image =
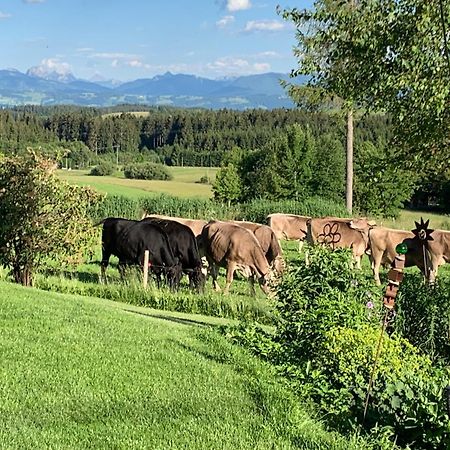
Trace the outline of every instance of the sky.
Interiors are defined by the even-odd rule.
[[[300,8],[311,7],[313,0],[253,0],[0,0],[0,69],[16,69],[24,73],[33,66],[40,74],[52,71],[63,74],[70,72],[77,78],[92,80],[110,79],[124,81],[152,77],[166,72],[191,74],[212,79],[269,72],[289,73],[297,64],[292,50],[296,42],[293,24],[282,19],[275,11],[278,4],[283,8]]]

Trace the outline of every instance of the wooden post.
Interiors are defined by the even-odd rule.
[[[352,214],[353,200],[353,110],[350,108],[347,113],[347,136],[346,159],[346,207],[351,217]]]
[[[143,277],[143,287],[147,289],[148,279],[149,259],[149,251],[147,250],[145,250],[144,254],[144,258]]]

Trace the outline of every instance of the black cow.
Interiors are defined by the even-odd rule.
[[[162,276],[166,278],[168,285],[172,288],[178,287],[182,274],[180,261],[173,254],[167,234],[158,226],[148,222],[136,221],[118,218],[107,218],[96,225],[103,224],[102,237],[102,247],[101,278],[106,281],[105,274],[108,265],[110,256],[115,254],[119,259],[119,270],[122,276],[126,265],[138,265],[142,267],[144,259],[145,250],[149,250],[149,265],[151,270],[156,276],[159,281]]]
[[[154,224],[162,228],[168,236],[169,240],[174,256],[178,258],[181,264],[183,272],[188,275],[190,287],[202,291],[204,287],[206,278],[202,271],[202,261],[199,252],[196,238],[193,232],[188,226],[173,220],[151,217],[142,219],[142,221]]]

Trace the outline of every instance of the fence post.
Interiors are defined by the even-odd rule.
[[[149,259],[149,250],[145,250],[144,254],[143,279],[143,287],[147,289],[148,279]]]

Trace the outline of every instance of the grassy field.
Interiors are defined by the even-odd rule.
[[[360,439],[343,437],[326,431],[321,424],[312,419],[287,388],[276,379],[269,368],[239,348],[235,348],[211,329],[209,318],[163,313],[93,298],[50,293],[0,282],[2,337],[2,357],[0,361],[0,384],[2,395],[0,422],[0,448],[5,449],[213,449],[342,449],[371,448]]]
[[[188,198],[188,197],[209,198],[212,196],[211,185],[198,183],[202,176],[206,176],[213,181],[217,172],[218,168],[200,167],[168,167],[169,171],[173,176],[173,179],[169,181],[151,180],[132,180],[121,177],[105,176],[90,176],[86,170],[59,170],[58,174],[61,178],[66,180],[71,183],[85,186],[89,185],[101,192],[113,195],[120,195],[132,198],[136,198],[160,194],[164,193],[179,197]]]

